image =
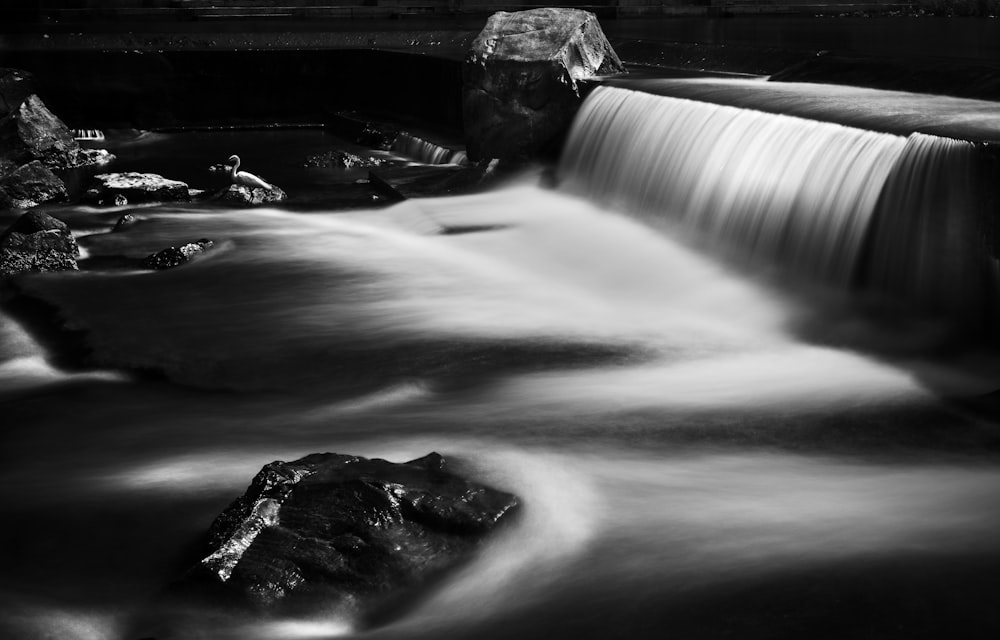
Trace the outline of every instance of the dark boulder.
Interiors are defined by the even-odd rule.
[[[284,191],[277,187],[272,185],[270,189],[260,188],[251,188],[244,185],[231,184],[230,187],[220,192],[216,197],[226,203],[231,204],[245,206],[252,206],[282,202],[287,199],[287,195]]]
[[[61,120],[50,111],[35,93],[35,82],[29,73],[13,69],[0,69],[0,165],[4,160],[17,166],[39,159],[48,167],[56,170],[87,166],[104,165],[114,159],[113,154],[101,149],[83,149],[74,138],[73,133]]]
[[[0,237],[0,275],[7,276],[30,271],[34,272],[72,270],[78,269],[76,258],[79,254],[78,245],[65,223],[42,212],[32,210],[18,218]]]
[[[405,463],[327,453],[313,454],[292,462],[272,462],[259,472],[246,492],[217,517],[209,531],[209,547],[193,575],[244,602],[266,610],[322,602],[324,606],[341,606],[363,616],[399,597],[401,592],[421,584],[468,558],[487,534],[518,507],[516,496],[465,480],[446,469],[445,459],[436,453]]]
[[[132,172],[97,174],[84,196],[85,201],[99,204],[120,206],[127,203],[190,201],[188,185],[182,182],[165,178],[157,174]]]
[[[47,108],[37,95],[32,94],[7,116],[0,121],[0,147],[4,156],[19,163],[40,160],[51,168],[66,168],[75,166],[75,159],[80,148],[71,131],[53,114]]]
[[[212,240],[202,239],[195,242],[185,244],[177,247],[169,247],[145,258],[142,263],[143,268],[161,270],[173,268],[189,262],[196,255],[202,253],[215,245]]]
[[[0,179],[0,208],[13,208],[26,209],[51,200],[65,198],[67,194],[64,183],[44,165],[41,161],[35,160],[17,168],[8,175]]]
[[[499,12],[492,15],[471,46],[463,65],[463,114],[468,154],[471,159],[494,158],[519,160],[532,157],[550,145],[565,132],[581,103],[578,81],[596,76],[623,72],[625,68],[605,36],[594,13],[575,9],[545,8],[511,13]]]

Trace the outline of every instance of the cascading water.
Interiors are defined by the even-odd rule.
[[[877,219],[896,200],[886,182],[924,179],[964,149],[961,144],[934,163],[904,138],[708,105],[600,90],[585,106],[561,170],[565,182],[591,197],[541,187],[537,174],[475,195],[417,199],[387,208],[367,208],[369,194],[339,171],[310,174],[289,160],[330,148],[323,132],[202,132],[108,139],[120,162],[207,185],[206,167],[238,149],[293,195],[288,208],[225,209],[199,200],[132,210],[139,223],[111,233],[122,210],[58,203],[47,210],[69,223],[89,257],[77,272],[25,275],[16,290],[43,304],[0,311],[0,494],[7,526],[0,527],[0,638],[106,640],[143,637],[226,640],[509,638],[739,638],[743,639],[996,637],[1000,473],[995,420],[956,411],[939,396],[981,394],[1000,386],[997,369],[970,372],[927,357],[919,339],[913,364],[873,359],[856,349],[810,343],[788,327],[813,311],[817,297],[787,296],[623,215],[616,208],[639,200],[650,219],[690,226],[841,283],[879,245]],[[522,496],[525,511],[460,569],[423,588],[384,626],[367,630],[339,609],[284,610],[270,617],[247,614],[211,597],[173,609],[163,591],[196,562],[205,530],[265,463],[324,450],[404,461],[438,450],[479,480]],[[176,269],[154,272],[129,268],[136,258],[199,238],[214,239],[216,248]],[[92,354],[74,373],[44,361],[61,350],[38,320],[53,320],[52,310]],[[838,319],[816,313],[823,329],[838,330]],[[658,117],[665,104],[687,119]]]
[[[956,314],[971,322],[991,317],[988,308],[995,300],[997,289],[996,259],[988,253],[983,226],[989,212],[985,210],[991,185],[983,174],[975,144],[968,142],[915,133],[910,136],[903,153],[893,168],[884,188],[872,231],[870,257],[865,279],[873,289],[901,294],[927,308]]]
[[[392,151],[425,164],[467,164],[466,152],[461,149],[455,149],[443,146],[406,132],[401,132],[396,138],[392,146]]]
[[[984,256],[979,239],[981,193],[972,183],[977,161],[972,143],[916,133],[908,138],[831,123],[602,86],[587,99],[574,123],[559,169],[560,179],[570,190],[634,214],[655,225],[688,228],[714,243],[761,261],[779,263],[797,272],[845,287],[857,284],[914,300],[932,309],[953,312],[969,307],[967,289],[973,286],[982,300]]]

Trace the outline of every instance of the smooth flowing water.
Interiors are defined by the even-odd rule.
[[[610,201],[581,194],[571,181],[593,159],[574,138],[561,167],[563,187],[548,190],[533,173],[484,194],[408,201],[390,208],[322,210],[320,194],[353,185],[353,179],[302,182],[307,209],[226,210],[198,204],[137,209],[139,223],[121,233],[106,233],[121,211],[66,206],[51,209],[74,228],[89,256],[142,256],[162,247],[205,237],[218,247],[186,266],[165,272],[102,269],[31,276],[21,286],[55,306],[71,327],[84,332],[97,360],[92,368],[66,370],[27,329],[5,315],[0,340],[4,424],[0,492],[5,507],[0,622],[4,637],[81,639],[132,637],[131,621],[190,560],[197,537],[265,462],[329,450],[401,461],[439,450],[469,474],[523,497],[522,517],[488,544],[477,558],[388,625],[363,631],[333,612],[263,622],[229,617],[208,601],[199,611],[177,612],[175,637],[292,639],[358,635],[376,638],[645,637],[988,637],[1000,627],[996,611],[1000,475],[996,423],[969,399],[1000,387],[1000,374],[981,350],[938,352],[942,344],[925,324],[876,323],[859,314],[837,287],[794,288],[775,275],[771,250],[739,266],[668,227],[654,232],[599,185]],[[856,247],[852,225],[871,212],[878,189],[813,197],[792,178],[803,164],[825,162],[807,150],[788,163],[761,132],[766,158],[737,169],[760,200],[771,161],[795,206],[744,210],[766,217],[748,226],[805,225],[803,210],[816,205],[843,247]],[[822,170],[854,185],[890,175],[879,158],[902,158],[906,142],[861,132],[845,134],[815,125],[809,144],[865,149],[856,162],[837,161]],[[135,160],[175,156],[201,168],[252,137],[235,135],[218,148],[201,133],[157,137]],[[691,181],[666,179],[665,201],[698,202],[698,215],[722,216],[733,199]],[[839,264],[811,239],[805,265]],[[758,145],[754,123],[742,123],[743,144]],[[441,236],[434,231],[449,226],[491,231]],[[654,177],[626,173],[620,179],[652,184]],[[261,152],[261,168],[282,185]],[[688,166],[716,166],[694,154]]]

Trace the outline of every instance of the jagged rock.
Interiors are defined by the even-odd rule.
[[[177,201],[188,201],[190,198],[187,183],[165,178],[157,174],[132,172],[100,174],[94,176],[94,182],[84,195],[84,199],[90,202],[107,205],[118,204],[115,199],[120,196],[124,198],[126,203]]]
[[[57,271],[78,269],[76,258],[79,254],[78,245],[65,223],[42,212],[32,210],[18,218],[0,237],[0,275],[8,276],[28,271]]]
[[[19,163],[24,163],[35,159],[40,160],[51,168],[64,168],[72,166],[80,145],[73,139],[72,132],[54,115],[48,109],[37,95],[31,94],[19,106],[0,122],[0,148],[4,156]]]
[[[226,203],[247,206],[281,202],[287,199],[287,195],[284,191],[277,187],[272,185],[272,189],[258,188],[250,188],[244,185],[233,185],[219,193],[217,197]]]
[[[121,232],[134,225],[138,221],[132,213],[125,213],[117,221],[112,230],[112,232]]]
[[[342,168],[347,169],[358,168],[377,167],[386,164],[388,160],[369,156],[363,157],[349,152],[338,150],[331,150],[326,152],[309,156],[304,163],[304,167],[327,168]]]
[[[212,240],[202,239],[195,242],[182,245],[178,247],[169,247],[145,258],[142,263],[143,268],[158,270],[170,269],[186,263],[194,256],[215,246]]]
[[[0,208],[13,208],[26,209],[51,200],[65,198],[67,194],[64,183],[41,162],[36,160],[19,167],[0,181]]]
[[[92,166],[101,167],[106,166],[116,159],[115,155],[104,149],[99,149],[79,148],[72,158],[72,167],[83,167]]]
[[[207,552],[191,576],[256,607],[270,609],[295,602],[322,602],[324,606],[342,606],[359,614],[366,614],[410,587],[414,587],[467,559],[487,534],[518,507],[516,496],[465,480],[449,471],[443,457],[436,453],[405,463],[327,453],[313,454],[291,462],[272,462],[259,472],[244,495],[231,504],[211,525]]]
[[[35,82],[30,74],[16,69],[0,69],[0,158],[21,165],[38,159],[51,169],[60,169],[107,164],[115,157],[103,149],[82,149],[73,136],[73,132],[45,106],[44,102],[35,93]]]
[[[594,13],[574,9],[546,8],[511,13],[499,12],[493,14],[470,48],[463,65],[463,109],[468,155],[473,160],[485,158],[522,159],[535,155],[565,132],[581,102],[578,85],[579,80],[599,75],[624,72],[624,67],[605,36]]]

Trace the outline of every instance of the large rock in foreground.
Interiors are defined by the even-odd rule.
[[[165,178],[157,174],[132,172],[99,174],[94,177],[94,181],[85,194],[84,199],[97,204],[120,205],[132,203],[183,201],[190,201],[189,186],[183,182]]]
[[[463,66],[463,110],[468,156],[474,160],[485,158],[523,159],[533,156],[564,133],[580,104],[579,80],[596,76],[624,72],[624,67],[605,36],[594,13],[573,9],[545,8],[512,13],[500,12],[493,14],[470,48]]]
[[[78,245],[65,223],[42,212],[32,211],[23,215],[0,236],[0,275],[7,276],[29,271],[57,271],[78,269],[76,258],[79,253]]]
[[[61,180],[40,161],[36,160],[19,167],[0,180],[0,208],[12,208],[27,209],[47,201],[64,198],[67,194],[65,186]]]
[[[277,605],[322,603],[323,608],[338,606],[358,614],[369,613],[404,589],[418,585],[467,558],[485,536],[518,506],[515,496],[465,480],[447,470],[444,458],[436,453],[405,463],[327,453],[310,455],[292,462],[272,462],[259,471],[246,493],[226,509],[209,528],[210,548],[196,573],[245,602],[271,610]]]

